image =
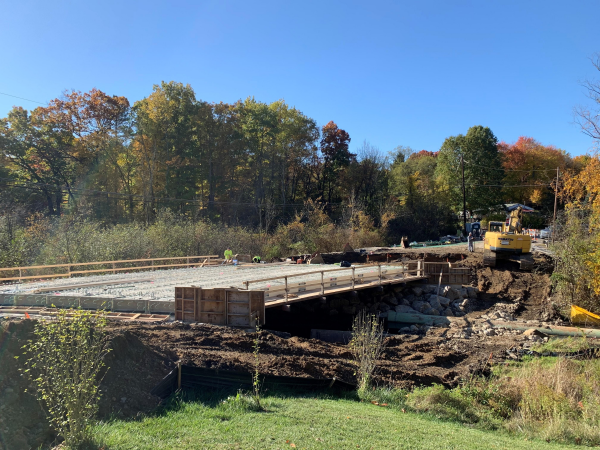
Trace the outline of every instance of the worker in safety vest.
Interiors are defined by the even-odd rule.
[[[225,259],[227,263],[231,262],[233,259],[233,253],[232,251],[229,247],[225,250],[224,255]]]
[[[259,256],[254,256],[252,259],[253,263],[260,263],[261,261],[261,257]]]

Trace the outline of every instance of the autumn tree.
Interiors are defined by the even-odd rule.
[[[62,97],[50,101],[48,107],[39,108],[35,110],[37,121],[44,129],[62,137],[63,153],[71,158],[76,172],[75,179],[86,179],[86,184],[94,186],[96,190],[115,192],[125,191],[129,198],[129,211],[133,210],[132,191],[134,162],[128,150],[128,141],[130,137],[129,102],[124,96],[111,96],[97,89],[86,92],[75,91],[65,92]],[[65,186],[70,198],[75,201],[71,188],[72,182],[65,181]],[[107,215],[108,209],[115,209],[106,196],[106,205],[102,215]],[[96,198],[96,208],[100,199]]]
[[[78,157],[74,149],[75,140],[73,135],[51,123],[45,122],[40,107],[31,114],[21,107],[16,107],[11,110],[6,118],[0,121],[0,148],[5,159],[9,161],[17,180],[24,181],[35,185],[37,190],[42,193],[46,200],[47,211],[51,215],[60,215],[63,198],[63,187],[69,187],[76,178]]]
[[[551,209],[553,205],[556,183],[557,167],[561,173],[573,165],[568,153],[553,146],[544,146],[534,139],[530,137],[521,136],[513,145],[501,141],[498,145],[502,160],[502,165],[505,170],[504,183],[505,198],[507,202],[514,202]]]
[[[154,199],[159,196],[194,199],[197,189],[197,175],[200,165],[199,158],[198,139],[195,118],[199,106],[191,86],[173,82],[162,82],[160,86],[155,84],[152,95],[135,103],[133,109],[135,128],[135,138],[134,147],[136,156],[140,162],[140,174],[146,220],[150,220],[151,213],[157,205]]]
[[[321,187],[321,191],[329,203],[331,203],[335,186],[335,180],[350,163],[355,160],[356,155],[349,152],[350,136],[346,131],[340,128],[332,121],[322,127],[322,135],[320,143],[320,150],[322,158]]]
[[[596,313],[600,311],[600,157],[596,155],[586,157],[586,163],[579,172],[570,169],[564,176],[564,186],[561,191],[561,195],[566,204],[564,213],[561,214],[555,228],[555,243],[553,247],[555,255],[555,270],[552,277],[555,286],[564,307],[574,304],[592,310]]]

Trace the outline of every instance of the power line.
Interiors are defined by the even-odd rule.
[[[550,187],[550,185],[548,184],[533,184],[511,185],[506,185],[500,184],[496,185],[486,184],[472,184],[466,186],[475,187],[503,187],[507,188],[526,187]]]
[[[13,95],[1,92],[0,93],[2,95],[9,96],[15,98],[16,98],[27,101],[40,104],[43,105],[47,105],[47,103],[44,103],[29,99]]]
[[[554,172],[556,171],[555,167],[554,169],[532,169],[528,170],[522,169],[510,169],[496,168],[482,165],[470,162],[469,162],[465,160],[464,163],[473,166],[484,168],[491,170],[501,171],[506,172],[528,172],[526,173],[533,172]]]
[[[96,197],[100,195],[113,195],[112,199],[136,199],[144,201],[150,201],[163,202],[176,201],[204,205],[210,203],[220,205],[257,206],[266,207],[270,204],[262,204],[258,205],[252,202],[240,202],[214,201],[210,202],[200,199],[167,198],[163,197],[153,197],[149,198],[136,194],[128,194],[120,192],[83,189],[70,187],[70,188],[45,183],[27,182],[20,182],[24,184],[16,184],[17,182],[11,179],[5,178],[0,178],[0,185],[9,187],[33,190],[39,192],[44,192],[43,187],[49,188],[54,194],[59,191],[64,194],[74,193],[81,196]],[[303,207],[304,203],[299,204],[289,203],[272,203],[271,205],[277,207]],[[344,204],[339,202],[337,203],[328,203],[329,206],[338,206]]]

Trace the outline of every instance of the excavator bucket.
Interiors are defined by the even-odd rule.
[[[492,250],[484,249],[483,263],[485,267],[495,267],[496,265],[496,253],[491,251]]]
[[[526,271],[531,271],[533,270],[534,262],[533,256],[530,254],[522,254],[519,259],[520,269]]]

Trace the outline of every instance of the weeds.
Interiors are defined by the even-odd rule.
[[[239,390],[235,396],[229,396],[224,400],[222,402],[222,407],[226,410],[233,412],[260,412],[264,410],[259,397],[256,396],[254,392],[251,394],[246,393],[241,390]]]
[[[384,334],[383,326],[376,316],[367,314],[363,309],[355,316],[352,331],[352,338],[349,344],[357,369],[358,391],[360,395],[365,395],[367,390],[371,385],[372,378],[376,368],[376,364],[383,352],[384,346],[383,340]]]
[[[259,375],[260,337],[260,329],[258,325],[256,327],[256,332],[253,344],[254,369],[252,377],[252,398],[254,403],[259,410],[263,410],[261,403],[261,384]],[[238,391],[238,397],[241,395]]]

